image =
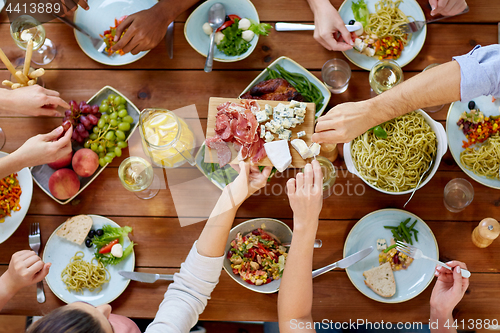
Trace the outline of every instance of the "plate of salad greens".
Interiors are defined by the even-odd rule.
[[[219,2],[224,6],[226,13],[225,23],[218,30],[215,37],[216,45],[214,52],[214,60],[221,62],[235,62],[246,58],[252,53],[258,42],[259,36],[264,36],[268,35],[271,29],[271,25],[266,23],[260,23],[257,11],[252,3],[248,0],[210,0],[202,3],[199,7],[194,10],[185,23],[184,32],[186,39],[193,49],[206,58],[209,49],[211,29],[207,22],[209,9],[215,3]]]
[[[388,47],[386,36],[366,36],[365,32],[356,39],[360,39],[353,49],[343,52],[346,57],[354,64],[366,70],[371,70],[374,64],[383,59],[387,58],[389,59],[393,58],[402,68],[409,63],[418,55],[425,42],[427,30],[427,26],[425,26],[417,32],[408,35],[408,40],[402,51],[396,56],[381,56],[379,50],[392,51],[395,46],[391,43]],[[377,16],[382,16],[387,14],[382,7],[382,3],[399,8],[410,21],[425,21],[425,16],[419,4],[416,0],[345,0],[338,10],[341,17],[346,24],[353,20],[361,23],[364,28],[369,24],[369,17],[372,16],[375,21]],[[371,48],[377,53],[373,56],[358,52],[362,49],[366,50]],[[371,30],[377,30],[377,26]],[[395,20],[392,25],[397,24]],[[389,39],[395,37],[388,37]]]
[[[332,94],[319,79],[305,68],[296,62],[285,56],[282,57],[278,58],[265,69],[246,87],[240,95],[240,97],[247,92],[254,86],[263,81],[278,78],[282,78],[288,81],[304,98],[305,102],[312,102],[316,104],[316,118],[322,115],[327,107]]]
[[[133,229],[126,226],[122,227],[108,218],[96,215],[87,215],[92,218],[93,224],[88,236],[92,241],[89,248],[86,240],[81,246],[56,235],[62,224],[52,233],[45,246],[43,254],[43,261],[53,264],[45,280],[50,289],[58,298],[67,303],[82,301],[97,306],[109,303],[119,297],[127,287],[130,281],[120,275],[118,271],[134,271],[135,263],[134,243],[127,237]],[[102,263],[107,271],[107,282],[102,283],[102,289],[98,288],[92,291],[86,288],[80,293],[68,290],[66,285],[62,280],[61,274],[66,267],[79,251],[83,261],[97,263],[98,259]],[[116,257],[110,253],[118,254],[110,249],[114,244],[120,244],[123,252],[121,257]]]

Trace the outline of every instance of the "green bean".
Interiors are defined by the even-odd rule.
[[[415,220],[415,221],[408,229],[410,232],[412,230],[417,222],[417,220]]]
[[[416,230],[414,230],[414,234],[416,242],[418,242],[418,238]]]
[[[397,246],[397,244],[394,244],[388,247],[384,250],[384,253],[388,253],[389,251]]]
[[[385,229],[397,229],[397,227],[391,226],[384,226]]]
[[[402,229],[405,236],[407,236],[408,241],[412,240],[411,239],[411,237],[405,224],[404,223],[400,226],[402,226]]]
[[[406,220],[402,222],[406,227],[406,225],[407,223],[411,221],[411,218],[407,218]]]

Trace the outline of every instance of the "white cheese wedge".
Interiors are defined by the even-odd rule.
[[[386,249],[387,248],[387,244],[385,239],[377,239],[377,249],[378,251],[382,251]]]
[[[312,143],[310,147],[308,148],[311,150],[312,154],[312,156],[316,156],[319,155],[321,147],[320,144],[316,143]]]
[[[300,139],[295,139],[291,141],[291,143],[292,147],[296,149],[303,159],[306,159],[312,157],[312,153],[310,149],[308,147],[304,140]]]
[[[290,152],[289,146],[287,140],[279,140],[270,142],[263,144],[267,155],[274,166],[279,172],[283,172],[291,164],[292,158]]]

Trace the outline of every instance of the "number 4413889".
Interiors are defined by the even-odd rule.
[[[61,5],[58,3],[53,4],[49,2],[47,3],[33,3],[27,4],[25,3],[21,5],[18,2],[13,9],[12,2],[10,2],[5,10],[9,13],[16,12],[14,13],[33,14],[51,14],[53,13],[58,14],[61,10]]]
[[[465,330],[488,329],[498,327],[498,323],[499,323],[497,319],[489,320],[491,319],[469,319],[467,320],[463,319],[459,321],[456,319],[453,321],[447,320],[443,327],[448,329],[452,328]]]

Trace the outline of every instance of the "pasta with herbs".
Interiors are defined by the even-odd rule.
[[[412,189],[416,187],[420,178],[428,168],[437,151],[437,140],[435,134],[422,115],[416,112],[412,112],[387,122],[381,125],[387,134],[387,139],[378,138],[371,130],[353,140],[351,147],[351,152],[354,165],[361,177],[376,187],[389,192],[400,192]]]
[[[407,34],[404,34],[399,26],[410,22],[408,18],[399,7],[399,4],[403,2],[402,0],[381,0],[375,4],[375,13],[370,13],[368,23],[364,31],[369,35],[373,34],[380,38],[390,36],[400,38],[404,43],[405,46],[409,39]]]
[[[467,148],[460,153],[460,161],[466,168],[481,176],[485,176],[492,179],[500,179],[499,173],[500,169],[500,136],[496,135],[489,138],[479,147],[473,148]]]
[[[61,273],[61,280],[65,283],[68,290],[83,294],[83,289],[87,289],[91,291],[97,290],[98,292],[102,290],[102,285],[110,281],[109,272],[100,261],[94,258],[89,262],[83,260],[85,254],[81,251],[78,251],[70,260],[70,262]]]

